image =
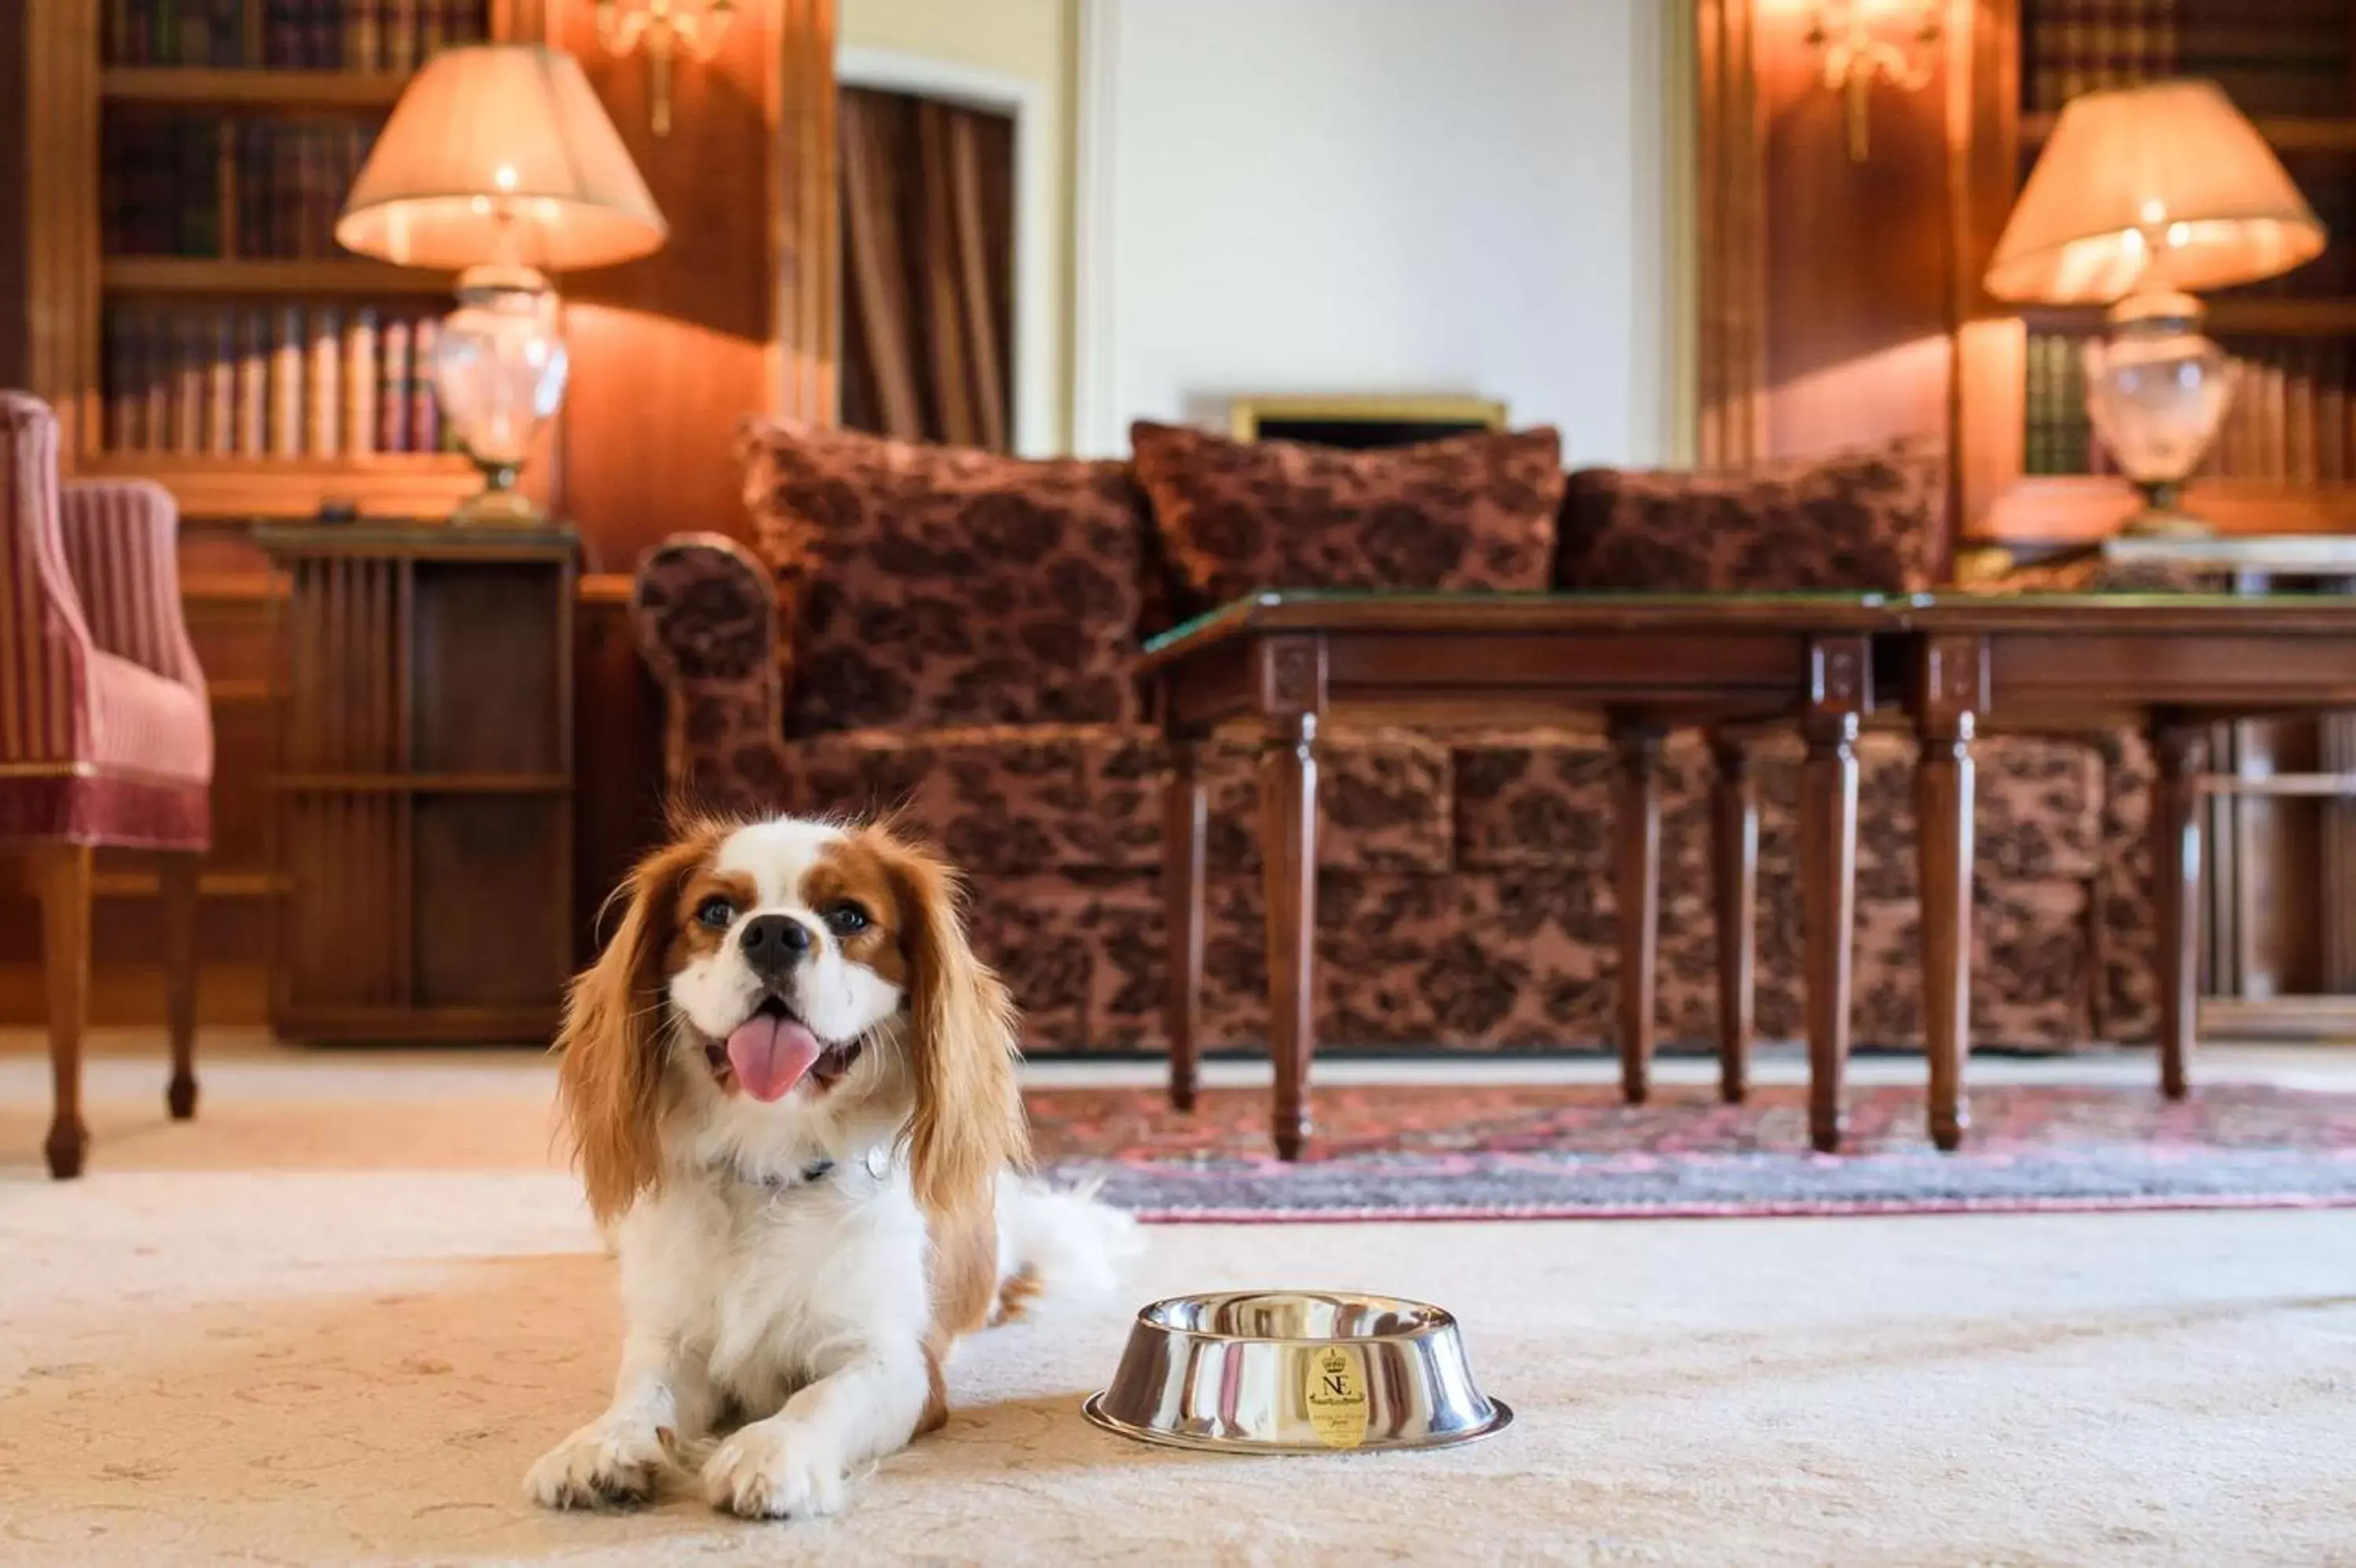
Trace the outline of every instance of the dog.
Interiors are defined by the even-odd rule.
[[[611,1405],[531,1467],[526,1493],[551,1509],[612,1508],[650,1501],[668,1474],[695,1468],[711,1504],[748,1519],[823,1515],[842,1508],[850,1477],[947,1419],[946,1368],[957,1340],[1059,1291],[1105,1290],[1135,1243],[1131,1221],[1081,1191],[1055,1190],[1028,1174],[1028,1136],[1016,1079],[1016,1017],[1005,987],[969,949],[955,871],[888,826],[784,819],[683,824],[624,884],[625,912],[611,944],[573,984],[561,1038],[560,1103],[590,1206],[617,1255],[626,1328]]]

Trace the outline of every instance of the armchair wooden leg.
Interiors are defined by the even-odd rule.
[[[80,1174],[90,1137],[81,1113],[81,1047],[88,1004],[93,851],[86,845],[46,845],[34,852],[33,869],[42,910],[43,948],[54,1084],[54,1115],[44,1150],[51,1175],[60,1180]]]
[[[196,934],[200,856],[195,853],[172,853],[162,856],[159,875],[165,914],[167,1017],[172,1066],[166,1102],[172,1117],[186,1120],[194,1116],[198,1093],[194,1069],[197,991]]]

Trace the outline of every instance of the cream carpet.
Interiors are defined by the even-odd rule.
[[[567,1177],[547,1165],[546,1067],[526,1057],[304,1055],[252,1049],[214,1053],[198,1124],[166,1124],[154,1060],[98,1062],[93,1176],[52,1186],[34,1168],[47,1087],[37,1058],[0,1053],[0,1562],[10,1564],[940,1563],[2356,1563],[2356,1212],[1157,1229],[1129,1296],[1260,1283],[1350,1284],[1441,1300],[1464,1317],[1479,1372],[1522,1420],[1493,1443],[1438,1455],[1238,1461],[1147,1450],[1097,1433],[1075,1411],[1114,1361],[1130,1301],[1009,1328],[971,1343],[952,1374],[953,1424],[864,1478],[848,1516],[819,1524],[742,1525],[685,1499],[640,1516],[548,1517],[521,1503],[518,1482],[530,1459],[600,1406],[616,1335],[609,1272]]]

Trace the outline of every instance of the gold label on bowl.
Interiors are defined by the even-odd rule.
[[[1369,1395],[1363,1368],[1355,1350],[1337,1344],[1314,1352],[1310,1357],[1306,1385],[1306,1403],[1310,1419],[1320,1442],[1329,1447],[1349,1449],[1362,1445],[1369,1424]]]

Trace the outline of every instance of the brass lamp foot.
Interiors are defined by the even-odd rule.
[[[516,465],[486,463],[477,459],[487,481],[484,489],[462,502],[451,519],[455,525],[509,527],[538,527],[546,521],[540,508],[515,487],[519,471]]]

